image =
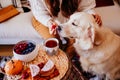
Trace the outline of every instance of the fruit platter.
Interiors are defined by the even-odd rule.
[[[58,53],[59,54],[51,56],[46,54],[46,52],[44,50],[42,45],[39,45],[39,46],[35,43],[31,41],[22,41],[18,43],[14,46],[13,51],[13,55],[14,55],[12,59],[11,59],[5,64],[4,71],[7,76],[7,80],[59,80],[63,78],[68,70],[69,62],[68,58],[65,53],[61,50],[59,48]]]

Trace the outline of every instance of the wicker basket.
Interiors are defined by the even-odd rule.
[[[33,17],[32,22],[32,24],[35,30],[45,39],[52,38],[56,36],[51,35],[49,32],[49,31],[48,27],[45,26],[39,22]]]

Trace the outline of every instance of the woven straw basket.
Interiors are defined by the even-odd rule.
[[[49,33],[49,29],[45,26],[39,22],[33,17],[32,22],[32,24],[35,30],[45,39],[51,38],[56,37],[54,36]]]

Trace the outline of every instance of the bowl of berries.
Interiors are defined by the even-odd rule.
[[[13,48],[13,52],[14,58],[18,59],[25,62],[28,62],[32,60],[37,56],[39,48],[39,44],[38,46],[34,41],[28,40],[23,40],[25,41],[21,41],[16,44]]]

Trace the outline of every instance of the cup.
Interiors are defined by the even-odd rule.
[[[52,56],[53,55],[57,54],[58,52],[59,47],[59,43],[58,39],[54,38],[47,38],[49,39],[45,40],[44,44],[44,48],[47,54]]]

